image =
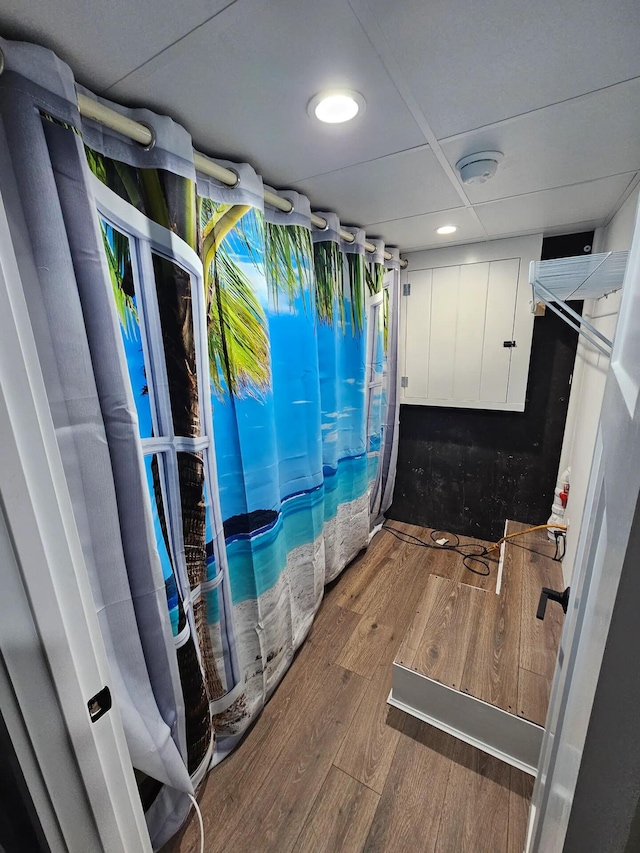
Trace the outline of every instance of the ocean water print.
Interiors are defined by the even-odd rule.
[[[260,227],[263,220],[259,212],[251,208],[238,220],[219,245],[242,270],[263,315],[268,344],[270,383],[253,394],[233,394],[227,383],[222,394],[212,392],[220,494],[223,516],[228,518],[261,510],[279,511],[281,503],[295,493],[316,488],[323,482],[322,464],[363,453],[364,363],[363,334],[352,335],[350,297],[343,295],[345,325],[321,323],[315,311],[316,300],[311,272],[313,264],[310,242],[300,244],[298,231],[289,226],[271,226],[268,232]],[[267,234],[278,237],[279,267],[267,242]],[[333,426],[331,414],[339,406],[341,424]],[[324,443],[335,445],[325,454]],[[292,239],[287,249],[286,235]]]
[[[277,579],[287,553],[322,536],[323,526],[336,516],[338,506],[365,494],[372,476],[373,455],[379,450],[380,394],[376,391],[366,413],[367,345],[364,306],[353,306],[352,299],[365,297],[353,284],[355,261],[344,262],[339,282],[332,284],[332,307],[319,308],[311,240],[289,226],[266,227],[262,213],[252,208],[240,210],[206,200],[200,204],[200,220],[203,236],[216,233],[216,241],[204,274],[208,308],[209,357],[219,499],[223,516],[233,602],[263,594]],[[122,336],[142,439],[154,435],[152,413],[146,379],[149,367],[137,297],[129,283],[128,299],[121,313]],[[160,518],[150,465],[146,473],[154,512],[154,527],[165,579],[175,587],[168,543],[164,537],[167,521]],[[207,577],[212,580],[217,570],[212,547],[213,533],[207,496]],[[104,223],[110,246],[120,239],[114,229]],[[176,621],[177,588],[171,595],[172,624]],[[380,371],[381,344],[376,339],[376,376]],[[208,615],[209,622],[218,620],[217,604]],[[120,274],[122,286],[128,260],[126,256]]]

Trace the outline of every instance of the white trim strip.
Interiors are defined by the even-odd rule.
[[[111,190],[90,172],[90,184],[100,212],[107,220],[113,220],[113,224],[126,235],[150,243],[152,251],[168,257],[172,261],[177,261],[193,274],[202,279],[203,275],[202,263],[196,252],[183,240],[173,232],[150,219]]]
[[[199,588],[202,594],[206,594],[216,588],[221,584],[224,579],[222,572],[218,571],[215,577],[202,583]]]
[[[210,711],[212,715],[218,714],[223,712],[229,708],[243,692],[245,688],[244,682],[240,681],[226,694],[218,699],[210,703]]]
[[[184,628],[174,638],[174,644],[176,649],[180,648],[186,644],[189,639],[191,635],[191,630],[190,625],[187,621]]]
[[[465,693],[458,691],[394,662],[393,667],[393,685],[387,703],[531,775],[536,776],[544,728]]]
[[[506,541],[503,541],[500,547],[500,556],[499,560],[496,587],[496,595],[500,595],[501,591],[502,583],[504,561]],[[505,524],[503,536],[506,536],[508,524],[508,520],[505,520]]]
[[[173,450],[177,452],[201,452],[209,448],[210,440],[208,436],[196,437],[184,437],[176,436],[172,438],[165,436],[155,437],[142,438],[141,442],[143,449],[144,455],[148,455],[169,452]]]

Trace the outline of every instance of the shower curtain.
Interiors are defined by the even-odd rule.
[[[233,748],[280,681],[309,629],[328,584],[364,546],[391,500],[397,450],[397,343],[399,256],[385,263],[382,243],[368,256],[363,231],[355,229],[353,243],[341,240],[339,218],[328,212],[324,231],[311,228],[309,200],[291,191],[292,213],[265,208],[263,181],[249,165],[223,163],[238,173],[234,189],[195,172],[190,135],[170,118],[109,105],[151,129],[154,141],[147,149],[78,115],[73,74],[51,52],[34,46],[1,41],[6,67],[0,78],[0,189],[8,212],[57,435],[112,674],[112,689],[122,718],[154,847],[159,847],[177,830],[191,806],[187,797],[209,769]]]

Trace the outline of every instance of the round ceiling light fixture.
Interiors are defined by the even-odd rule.
[[[455,233],[458,229],[458,227],[454,225],[443,225],[436,229],[436,233],[443,236],[448,235]]]
[[[364,112],[365,100],[361,94],[351,90],[333,90],[319,93],[310,100],[307,108],[309,115],[325,123],[335,124],[350,121],[359,113]]]
[[[478,184],[482,184],[494,177],[497,171],[499,163],[503,160],[504,156],[502,152],[494,151],[483,151],[465,156],[456,163],[456,167],[463,183],[469,185]]]

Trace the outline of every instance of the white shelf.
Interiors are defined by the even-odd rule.
[[[609,356],[612,348],[612,343],[588,322],[565,303],[570,300],[598,299],[622,288],[627,262],[628,252],[610,252],[606,253],[540,261],[535,261],[530,264],[530,282],[532,286],[533,298],[532,308],[541,301],[602,352]]]
[[[554,295],[556,301],[566,301],[570,299],[583,299],[600,298],[621,288],[627,263],[628,252],[610,252],[606,253],[533,262],[530,269],[530,280],[535,292],[541,285]]]

